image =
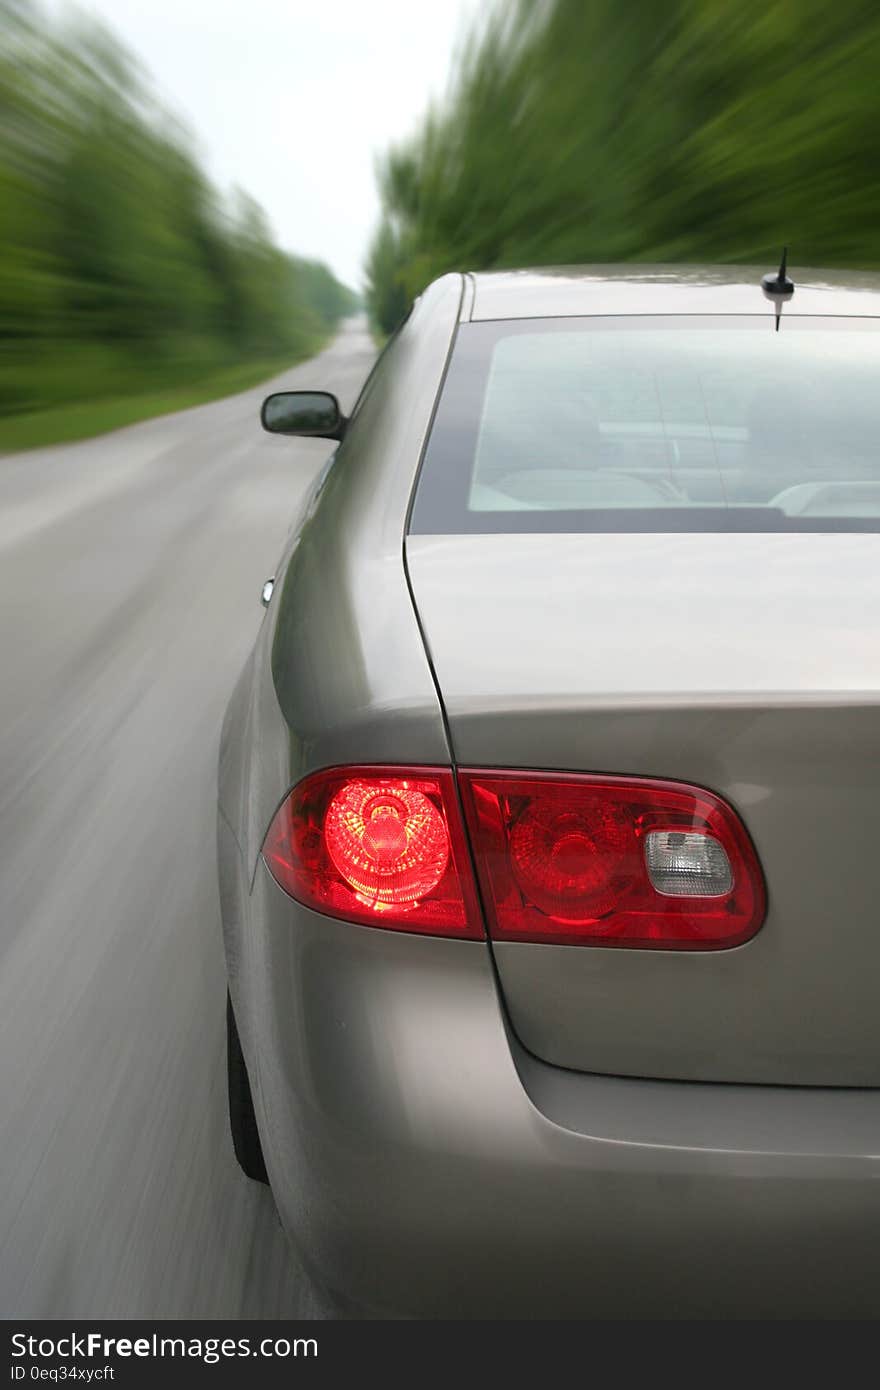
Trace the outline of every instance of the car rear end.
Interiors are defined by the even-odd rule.
[[[458,324],[448,361],[438,328],[432,363],[444,380],[435,415],[424,418],[422,469],[398,516],[383,502],[390,558],[399,525],[409,612],[393,582],[373,593],[371,640],[335,601],[330,632],[358,648],[343,707],[303,720],[315,659],[290,672],[280,656],[332,529],[305,538],[299,573],[272,624],[274,692],[289,744],[288,787],[255,860],[241,992],[266,1161],[284,1223],[327,1280],[374,1309],[461,1316],[869,1316],[876,1313],[880,1157],[875,838],[880,737],[880,469],[875,462],[877,334],[871,318],[790,313],[776,335],[771,318],[694,292],[684,313],[530,314],[503,313],[477,286],[475,321]],[[378,675],[381,643],[403,663]]]

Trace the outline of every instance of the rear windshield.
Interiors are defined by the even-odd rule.
[[[701,531],[880,530],[880,320],[784,316],[777,334],[770,305],[761,316],[518,320],[461,325],[421,470],[410,530],[432,534],[570,531]]]

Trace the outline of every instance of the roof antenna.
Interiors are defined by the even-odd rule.
[[[795,287],[793,281],[786,275],[787,251],[787,245],[783,250],[779,271],[775,274],[767,274],[762,279],[762,289],[765,297],[774,302],[775,308],[775,328],[778,333],[783,305],[790,300],[794,293]]]

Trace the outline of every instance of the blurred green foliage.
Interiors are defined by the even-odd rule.
[[[511,0],[494,8],[465,47],[447,102],[430,113],[413,139],[388,153],[378,168],[384,215],[368,257],[368,302],[375,325],[390,332],[409,300],[433,277],[447,270],[625,260],[777,263],[783,242],[790,242],[794,265],[880,265],[880,9],[875,0],[575,0]]]
[[[261,208],[243,192],[224,203],[202,173],[184,131],[156,101],[140,68],[105,28],[83,16],[51,17],[28,0],[0,1],[0,417],[49,410],[62,404],[153,393],[216,376],[224,382],[231,367],[252,361],[271,362],[275,368],[315,350],[339,316],[351,311],[357,301],[324,265],[290,256],[275,246]]]

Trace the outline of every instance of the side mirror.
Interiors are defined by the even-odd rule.
[[[265,430],[271,433],[341,440],[346,422],[335,396],[329,393],[314,391],[283,391],[271,394],[263,401],[261,409],[261,424]]]

